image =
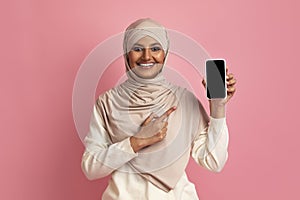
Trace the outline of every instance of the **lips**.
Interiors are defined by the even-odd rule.
[[[154,66],[156,64],[154,63],[137,63],[137,65],[143,68],[150,68]]]

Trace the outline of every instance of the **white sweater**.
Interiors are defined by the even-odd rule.
[[[99,149],[99,151],[105,151],[105,159],[110,159],[108,163],[114,163],[114,169],[108,167],[104,165],[100,161],[96,159],[94,155],[86,150],[85,151],[82,158],[82,169],[88,179],[91,180],[97,179],[113,174],[106,189],[102,196],[103,200],[162,200],[166,199],[175,200],[191,200],[198,199],[194,184],[189,181],[185,173],[183,175],[174,189],[166,193],[139,175],[134,173],[130,173],[130,168],[126,163],[137,156],[139,154],[134,152],[130,144],[129,137],[120,142],[112,144],[105,131],[102,131],[97,138]],[[225,118],[217,119],[210,117],[210,122],[205,134],[202,134],[196,137],[191,146],[191,155],[196,162],[200,165],[211,171],[220,172],[226,162],[228,155],[227,150],[229,137]],[[92,115],[99,115],[95,108]],[[99,117],[91,117],[95,120],[99,119]]]

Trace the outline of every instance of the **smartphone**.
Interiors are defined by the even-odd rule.
[[[208,59],[207,58],[205,67],[206,75],[206,95],[208,99],[222,99],[227,97],[226,75],[226,61],[223,59]]]

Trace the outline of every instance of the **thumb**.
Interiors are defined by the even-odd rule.
[[[204,78],[202,81],[203,86],[206,87],[206,82]]]

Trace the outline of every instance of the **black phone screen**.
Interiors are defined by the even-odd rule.
[[[217,59],[219,60],[207,60],[206,63],[206,88],[207,98],[210,99],[220,98],[224,98],[226,97],[226,93],[225,70],[225,61],[221,59]]]

